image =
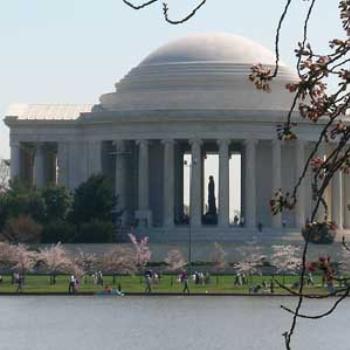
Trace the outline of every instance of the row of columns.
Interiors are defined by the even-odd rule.
[[[245,143],[245,191],[244,195],[245,211],[245,225],[251,229],[257,227],[256,216],[256,153],[257,139],[247,139]],[[175,141],[171,139],[162,140],[164,147],[164,176],[163,187],[164,226],[170,228],[174,225],[175,187]],[[200,226],[202,219],[202,184],[201,180],[202,172],[202,142],[199,138],[190,140],[192,159],[191,171],[190,214],[192,226]],[[220,227],[227,227],[229,223],[229,147],[231,140],[221,138],[218,142],[219,150],[219,207],[218,222]],[[137,140],[137,144],[139,148],[138,167],[139,171],[138,182],[138,210],[141,214],[149,212],[149,140]],[[116,192],[119,197],[119,204],[121,208],[126,207],[126,159],[125,155],[126,149],[124,140],[116,140]],[[343,192],[346,187],[343,182],[343,173],[336,173],[332,182],[331,210],[333,219],[341,229],[344,224],[344,203],[345,197]],[[68,143],[58,143],[57,151],[58,175],[58,182],[62,184],[68,184],[71,157]],[[274,191],[282,187],[282,143],[275,139],[272,143],[272,187]],[[92,175],[101,172],[101,141],[89,141],[88,148],[88,174]],[[44,153],[42,144],[36,144],[34,155],[34,184],[39,187],[43,186],[45,180],[44,173]],[[298,193],[298,199],[295,210],[296,216],[296,226],[301,227],[305,224],[306,218],[307,187],[304,180],[300,185]],[[302,140],[297,140],[295,145],[296,165],[296,176],[299,177],[303,172],[305,163],[306,143]],[[11,178],[18,177],[21,170],[20,143],[12,143],[11,148]],[[282,215],[278,214],[272,218],[272,228],[282,228]],[[324,156],[325,152],[321,147],[320,154]]]
[[[55,178],[56,166],[55,160],[51,159],[51,163],[47,164],[50,160],[47,157],[47,153],[45,153],[44,144],[38,143],[34,145],[33,153],[34,157],[33,162],[33,184],[38,188],[42,187],[46,184],[49,174]],[[11,178],[16,178],[21,176],[21,165],[22,161],[21,156],[21,143],[11,143],[11,157],[10,168]],[[53,169],[48,169],[49,167],[53,167]],[[56,182],[56,178],[52,180]],[[50,174],[49,170],[51,170],[51,174]]]

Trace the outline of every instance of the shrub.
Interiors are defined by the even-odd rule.
[[[112,242],[114,239],[114,226],[111,222],[107,221],[102,221],[94,219],[92,221],[81,224],[77,235],[74,240],[75,242],[84,243],[103,243]]]
[[[2,235],[4,238],[10,242],[17,243],[35,243],[40,242],[42,233],[42,226],[38,223],[33,220],[29,215],[21,215],[8,219],[3,230]]]
[[[55,243],[60,242],[65,243],[73,241],[76,234],[76,226],[66,221],[58,219],[58,220],[50,222],[44,226],[42,237],[42,243]]]

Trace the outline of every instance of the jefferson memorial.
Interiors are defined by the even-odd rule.
[[[147,227],[151,231],[173,234],[179,233],[189,224],[195,233],[207,230],[213,234],[237,230],[254,232],[259,225],[280,233],[282,226],[297,230],[311,217],[311,173],[303,183],[296,209],[276,216],[271,215],[268,202],[275,190],[290,191],[301,173],[305,160],[318,136],[319,127],[296,116],[298,140],[284,143],[277,139],[276,127],[285,121],[293,96],[284,86],[297,79],[294,71],[282,63],[277,79],[271,85],[271,93],[258,91],[248,79],[251,65],[259,63],[273,68],[275,55],[259,44],[237,35],[218,33],[213,34],[194,34],[167,44],[154,51],[115,85],[116,91],[103,94],[96,105],[14,105],[9,108],[5,121],[10,130],[11,162],[11,178],[19,178],[40,187],[50,183],[62,184],[73,190],[91,175],[102,173],[113,179],[119,208],[125,210],[121,220],[124,227],[137,226]],[[334,179],[326,195],[332,219],[342,228],[350,228],[350,212],[345,209],[350,195],[350,183],[348,177],[339,174]],[[203,169],[207,155],[216,155],[218,159],[218,177],[215,182],[218,192],[216,197],[217,217],[214,224],[205,222],[207,181]],[[240,178],[240,225],[232,225],[230,186],[236,177]],[[190,166],[189,194],[184,194],[185,166]],[[230,165],[232,155],[240,155],[239,175]],[[320,156],[324,156],[332,146],[328,144],[321,147]],[[186,220],[184,199],[187,195],[190,205]]]

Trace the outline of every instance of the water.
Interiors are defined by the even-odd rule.
[[[284,349],[281,335],[290,324],[290,316],[279,308],[279,304],[293,305],[296,300],[292,298],[209,297],[75,297],[0,297],[0,350],[102,350],[106,349],[123,350],[238,350],[271,350]],[[322,350],[350,350],[349,326],[350,322],[350,300],[343,303],[339,310],[329,318],[319,321],[301,321],[298,326],[293,349]],[[325,310],[331,301],[309,301],[306,310],[315,313],[320,310]]]

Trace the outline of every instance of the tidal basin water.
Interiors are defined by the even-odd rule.
[[[1,316],[0,321],[0,350],[102,350],[106,349],[121,350],[251,350],[271,350],[284,349],[281,335],[290,324],[290,317],[278,307],[282,303],[291,306],[297,301],[293,298],[241,297],[85,297],[0,297]],[[350,300],[346,300],[338,311],[328,318],[320,321],[301,321],[298,326],[293,349],[322,350],[343,350],[350,349]],[[324,310],[330,305],[330,301],[310,301],[303,310],[313,313]]]

